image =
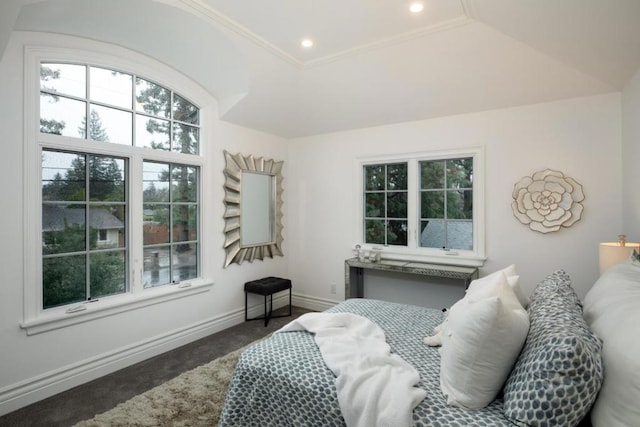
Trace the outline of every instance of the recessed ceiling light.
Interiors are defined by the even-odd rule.
[[[414,13],[418,13],[422,11],[423,11],[424,7],[423,3],[419,2],[415,2],[411,4],[409,8],[410,12]]]
[[[309,48],[313,46],[313,42],[311,39],[307,38],[306,38],[301,41],[301,46],[307,48]]]

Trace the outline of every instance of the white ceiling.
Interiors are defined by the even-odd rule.
[[[563,99],[619,91],[640,66],[640,0],[425,0],[425,10],[417,15],[409,14],[407,0],[202,0],[218,15],[219,21],[265,52],[279,58],[289,69],[270,66],[260,70],[263,60],[252,63],[250,89],[245,97],[223,115],[226,120],[288,137],[293,137]],[[304,37],[311,37],[315,43],[313,49],[303,49],[298,42]]]
[[[411,14],[408,9],[410,2],[394,0],[277,0],[273,1],[247,0],[242,1],[226,0],[205,0],[206,4],[264,41],[266,45],[294,63],[305,65],[332,60],[338,56],[352,54],[365,48],[412,37],[462,23],[468,20],[462,3],[458,0],[428,0],[424,2],[428,9],[418,14]],[[311,49],[302,48],[299,41],[308,36],[316,43]]]
[[[495,109],[621,91],[640,66],[640,0],[424,0],[425,10],[416,16],[408,13],[408,0],[113,0],[2,0],[0,7],[0,49],[4,49],[12,21],[14,29],[48,31],[82,36],[115,43],[149,54],[183,71],[219,99],[222,120],[289,138]],[[302,37],[314,38],[314,48],[303,50],[299,44]],[[172,30],[158,32],[158,27]],[[131,12],[123,17],[122,10]]]

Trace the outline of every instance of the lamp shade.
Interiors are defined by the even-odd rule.
[[[639,245],[638,243],[627,243],[621,246],[620,242],[605,242],[599,244],[599,269],[601,274],[606,270],[616,264],[619,263],[628,258],[634,249],[638,249]]]

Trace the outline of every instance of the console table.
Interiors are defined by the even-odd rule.
[[[345,259],[345,299],[352,298],[362,298],[364,295],[364,269],[369,269],[387,271],[444,278],[462,280],[466,289],[471,281],[478,278],[478,268],[474,267],[455,266],[449,265],[426,263],[395,260],[382,260],[377,262],[361,261],[357,258]]]

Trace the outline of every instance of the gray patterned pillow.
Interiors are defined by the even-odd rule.
[[[523,349],[505,385],[504,392],[504,415],[518,426],[575,426],[584,418],[593,404],[602,383],[603,375],[601,356],[602,343],[591,331],[582,318],[582,307],[577,296],[571,287],[568,275],[560,270],[547,277],[537,286],[528,309],[530,320],[530,330]]]
[[[571,280],[568,274],[563,270],[557,270],[548,276],[537,285],[531,297],[531,300],[541,299],[542,301],[546,301],[550,298],[554,298],[558,294],[562,296],[562,301],[567,303],[572,306],[574,305],[581,310],[583,306],[582,302],[571,285]]]

